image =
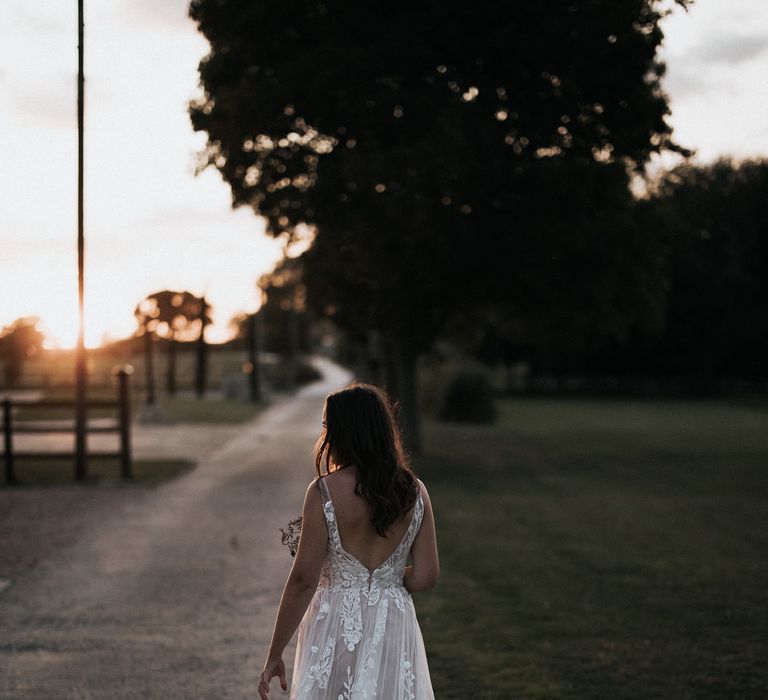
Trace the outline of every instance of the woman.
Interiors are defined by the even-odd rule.
[[[307,488],[302,513],[302,530],[295,561],[284,588],[267,659],[260,680],[259,693],[262,700],[267,700],[271,678],[279,677],[283,690],[287,689],[282,652],[299,626],[290,698],[294,700],[355,700],[365,698],[423,700],[434,699],[422,637],[410,593],[432,588],[440,575],[433,513],[426,488],[409,467],[391,404],[382,389],[356,381],[347,387],[326,397],[323,415],[323,429],[314,450],[317,477]],[[410,552],[411,565],[405,565]]]

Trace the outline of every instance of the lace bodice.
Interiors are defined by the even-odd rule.
[[[320,586],[331,588],[358,588],[368,597],[376,597],[381,589],[396,586],[402,586],[403,576],[408,554],[421,524],[423,513],[423,501],[419,491],[410,524],[400,543],[385,561],[372,571],[344,549],[341,542],[333,504],[326,482],[321,477],[319,484],[323,499],[323,508],[329,533],[327,554],[321,572]]]

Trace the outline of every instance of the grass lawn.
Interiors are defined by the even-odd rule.
[[[236,423],[248,421],[263,409],[266,404],[235,400],[218,399],[175,398],[161,397],[159,404],[163,419],[172,422]]]
[[[152,486],[189,470],[196,465],[193,461],[182,459],[134,460],[132,467],[133,478],[125,483],[120,480],[120,467],[117,459],[91,458],[88,461],[88,483],[111,482],[120,481],[125,484],[139,484]],[[29,484],[42,485],[74,483],[74,459],[39,459],[19,457],[15,462],[15,475],[17,484],[25,485]],[[4,469],[0,478],[0,484],[6,486]]]
[[[442,573],[437,589],[415,596],[438,699],[495,698],[719,699],[768,697],[768,413],[764,408],[714,401],[518,399],[501,401],[499,422],[493,426],[426,423],[424,454],[414,465],[429,487],[436,514]]]
[[[233,399],[208,398],[200,399],[193,397],[180,396],[176,397],[158,396],[158,403],[163,421],[172,422],[238,423],[250,420],[264,408],[265,404]],[[74,408],[70,407],[20,407],[15,416],[16,420],[74,420]],[[93,406],[88,408],[88,418],[117,418],[117,408]],[[61,399],[74,400],[71,389],[63,390],[46,390],[44,399]],[[89,393],[90,399],[115,399],[115,393],[102,390],[94,390]],[[131,415],[136,416],[142,409],[142,397],[137,395],[131,397]]]

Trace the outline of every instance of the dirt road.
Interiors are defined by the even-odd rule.
[[[203,458],[196,469],[153,490],[135,491],[100,516],[98,526],[90,527],[77,542],[46,558],[0,591],[0,696],[5,699],[198,699],[256,698],[257,679],[269,639],[279,595],[292,560],[279,538],[279,527],[299,513],[305,487],[312,477],[311,449],[319,430],[323,395],[349,380],[349,375],[330,363],[323,363],[324,379],[275,404]],[[284,659],[290,668],[293,649],[289,648]]]

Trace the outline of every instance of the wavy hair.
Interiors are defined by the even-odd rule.
[[[365,499],[370,507],[372,525],[380,536],[385,537],[391,525],[411,509],[417,499],[418,485],[402,443],[402,438],[395,417],[395,407],[385,392],[376,386],[355,380],[346,387],[327,396],[325,401],[323,429],[315,446],[314,452],[317,475],[320,479],[331,472],[331,464],[338,470],[353,465],[357,466],[357,480],[354,492]]]

